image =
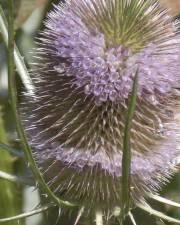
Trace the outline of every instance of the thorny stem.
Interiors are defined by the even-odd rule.
[[[22,123],[20,118],[20,114],[18,110],[17,103],[17,92],[15,79],[14,66],[14,20],[13,16],[14,14],[14,4],[13,0],[9,0],[8,4],[9,4],[8,26],[8,74],[9,94],[11,104],[15,119],[16,123],[17,131],[23,147],[26,157],[26,158],[30,165],[32,171],[34,175],[43,189],[54,202],[59,206],[67,207],[71,207],[75,206],[75,205],[66,201],[64,201],[60,199],[56,196],[54,194],[47,185],[44,180],[33,158],[32,153],[27,141],[26,135],[23,129]]]
[[[33,90],[34,90],[33,86],[32,81],[29,76],[28,71],[25,64],[23,59],[18,49],[14,43],[14,59],[18,73],[19,74],[24,85],[29,94],[33,94]],[[5,44],[8,46],[8,31],[6,18],[0,4],[0,33],[1,33]]]
[[[55,207],[55,205],[49,204],[51,205],[47,205],[42,207],[38,209],[36,209],[26,213],[23,213],[19,215],[11,217],[0,219],[0,223],[8,222],[10,221],[17,220],[29,217],[40,213],[46,211],[50,208]]]

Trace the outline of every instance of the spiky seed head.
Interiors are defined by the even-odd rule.
[[[134,77],[137,69],[139,76],[137,109],[134,116],[131,134],[132,155],[131,176],[131,197],[133,202],[142,201],[147,192],[155,192],[171,177],[174,161],[179,153],[178,144],[178,137],[180,133],[180,126],[177,119],[179,99],[178,92],[175,87],[180,76],[180,45],[179,36],[170,18],[155,0],[144,1],[140,0],[71,0],[66,3],[55,6],[53,11],[49,13],[46,23],[46,27],[39,39],[37,54],[37,64],[34,68],[32,73],[35,89],[34,95],[27,97],[24,121],[27,133],[37,161],[50,187],[65,200],[74,201],[89,207],[101,206],[106,212],[120,205],[121,179],[122,166],[121,166],[124,129],[128,103]]]

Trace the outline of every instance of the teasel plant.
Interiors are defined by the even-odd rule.
[[[136,220],[133,215],[132,210],[137,207],[156,217],[174,224],[180,224],[180,221],[152,208],[149,203],[149,199],[179,208],[180,204],[162,197],[158,193],[163,186],[168,183],[174,173],[178,172],[180,160],[180,140],[179,102],[180,57],[180,38],[178,28],[178,23],[174,23],[167,10],[163,9],[157,0],[71,0],[55,5],[53,10],[49,12],[44,24],[45,28],[39,35],[37,39],[37,47],[33,53],[35,59],[31,71],[27,70],[26,66],[14,42],[14,33],[13,16],[14,4],[13,0],[9,0],[9,13],[7,22],[1,7],[0,12],[0,30],[7,46],[8,60],[9,96],[24,154],[19,157],[25,157],[34,177],[35,182],[31,184],[40,189],[42,194],[42,205],[32,211],[11,217],[0,219],[0,223],[21,219],[56,207],[65,211],[78,210],[74,224],[94,224],[98,225],[125,224],[125,220],[128,216],[132,224],[136,224]],[[19,104],[17,100],[17,91],[15,83],[15,66],[24,84],[23,103]],[[4,178],[25,183],[26,179],[10,174],[4,174]],[[1,147],[16,155],[17,151],[1,143]]]

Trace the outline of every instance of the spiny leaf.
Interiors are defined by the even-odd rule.
[[[122,167],[122,191],[121,195],[122,199],[121,213],[122,219],[122,221],[127,214],[128,214],[130,206],[130,180],[131,160],[130,132],[132,123],[133,116],[135,111],[137,96],[138,76],[138,70],[135,75],[132,91],[130,102],[128,109],[127,118],[125,126],[124,137],[123,144],[123,148]]]

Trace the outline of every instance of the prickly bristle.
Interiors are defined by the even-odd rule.
[[[37,63],[32,72],[35,89],[34,94],[26,98],[24,114],[24,122],[28,137],[34,152],[34,156],[49,185],[55,193],[60,195],[62,199],[78,202],[83,205],[89,205],[93,207],[98,204],[105,210],[112,209],[120,204],[123,138],[127,109],[134,76],[137,70],[139,74],[138,93],[138,100],[131,132],[132,159],[131,166],[131,194],[133,202],[142,201],[147,192],[156,192],[165,183],[169,180],[175,165],[175,160],[179,153],[178,144],[178,138],[180,134],[180,126],[176,116],[179,112],[179,94],[175,87],[180,76],[180,53],[179,36],[173,29],[170,19],[160,7],[156,1],[129,0],[125,1],[117,0],[71,0],[65,5],[56,6],[54,11],[50,13],[46,22],[46,28],[42,34],[37,48]]]

